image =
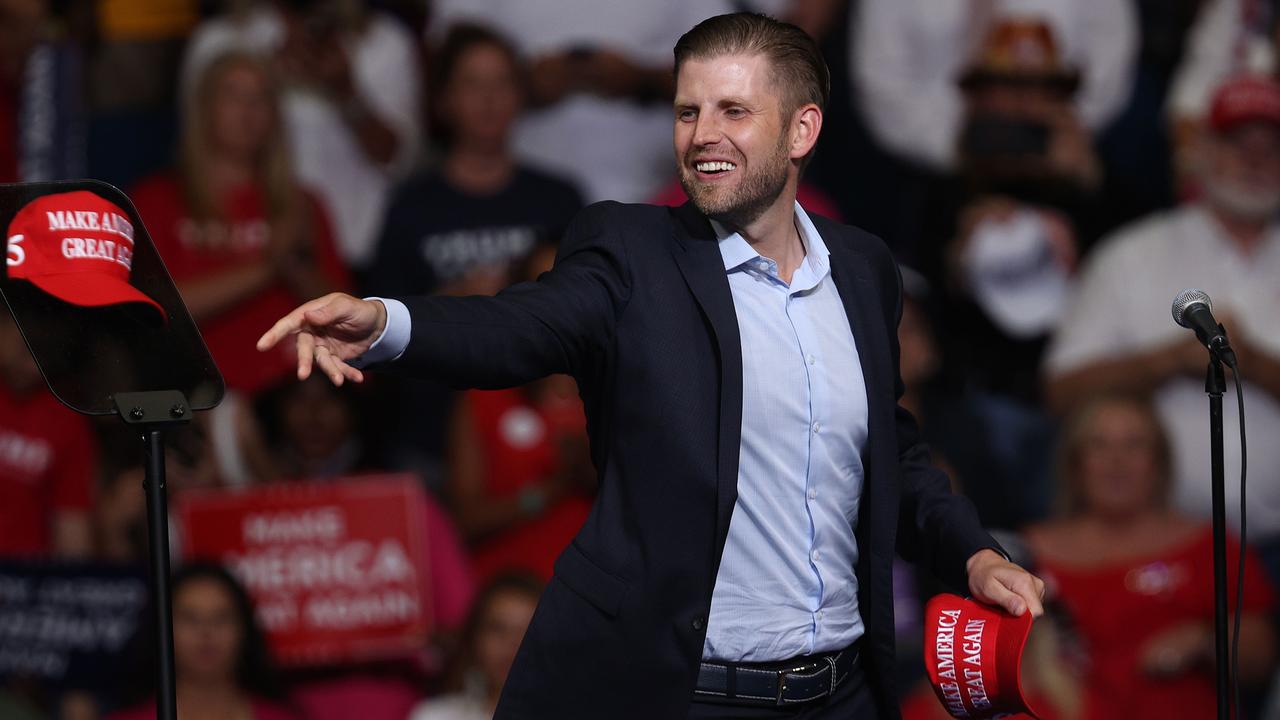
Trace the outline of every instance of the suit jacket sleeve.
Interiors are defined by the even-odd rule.
[[[907,560],[928,565],[940,580],[966,594],[968,585],[966,562],[974,553],[989,547],[1007,557],[1007,553],[984,529],[971,502],[966,497],[953,493],[947,475],[931,463],[929,449],[921,440],[918,425],[909,411],[898,405],[895,409],[896,433],[901,485],[897,540],[897,551]],[[895,397],[900,400],[905,390],[898,368],[900,351],[896,331],[902,315],[902,278],[896,264],[889,258],[890,269],[884,287],[893,297],[886,297],[883,306],[892,312],[887,323],[895,381]]]
[[[600,203],[584,209],[572,222],[561,243],[554,268],[534,281],[515,285],[492,297],[429,297],[401,298],[413,319],[409,343],[403,355],[392,366],[397,370],[427,376],[455,387],[496,388],[518,386],[552,373],[569,373],[579,376],[600,362],[613,337],[615,325],[630,296],[631,281],[625,246],[620,235],[627,228],[616,203]]]

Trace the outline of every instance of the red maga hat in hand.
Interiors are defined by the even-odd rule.
[[[991,718],[1018,713],[1036,716],[1023,697],[1020,681],[1021,656],[1032,624],[1031,612],[1015,617],[1001,609],[949,594],[940,594],[929,600],[925,612],[925,655],[926,669],[935,692],[949,713],[956,718]]]
[[[8,278],[26,280],[50,295],[77,306],[94,307],[139,302],[155,309],[164,321],[168,317],[160,305],[130,284],[134,244],[134,228],[126,213],[114,204],[89,191],[74,191],[39,197],[26,205],[15,215],[8,228],[7,256]]]

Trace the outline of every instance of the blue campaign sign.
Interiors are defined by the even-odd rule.
[[[0,561],[0,680],[19,677],[55,686],[95,688],[117,676],[119,663],[135,634],[145,621],[149,592],[146,579],[141,570],[106,565],[5,561]]]

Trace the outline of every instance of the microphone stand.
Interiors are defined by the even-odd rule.
[[[190,420],[190,407],[183,393],[178,391],[116,392],[112,397],[118,414],[124,422],[138,429],[146,458],[144,484],[146,499],[150,558],[154,605],[156,609],[157,674],[156,681],[156,716],[158,720],[176,720],[176,701],[170,575],[168,512],[165,479],[165,430]]]
[[[1226,531],[1224,451],[1223,438],[1223,394],[1226,386],[1223,363],[1216,349],[1211,349],[1206,376],[1205,389],[1209,398],[1211,446],[1212,518],[1214,581],[1214,622],[1216,669],[1217,707],[1217,720],[1231,720],[1230,703],[1231,693],[1228,637]]]

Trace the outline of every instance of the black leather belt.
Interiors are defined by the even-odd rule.
[[[724,663],[704,660],[700,666],[695,692],[696,699],[756,705],[783,706],[812,702],[832,694],[858,667],[858,643],[844,650],[832,653],[801,657],[786,661],[769,663]]]

